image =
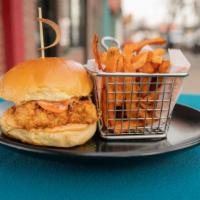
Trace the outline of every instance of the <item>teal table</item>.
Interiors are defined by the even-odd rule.
[[[158,199],[169,200],[200,199],[200,146],[196,146],[185,150],[158,156],[154,156],[135,160],[121,160],[107,163],[103,160],[98,162],[81,162],[69,160],[65,161],[61,161],[38,157],[31,154],[24,154],[15,150],[0,146],[0,200],[10,200],[8,199],[27,200],[31,199],[38,200],[60,200],[64,199],[69,200],[80,200],[99,199],[110,200],[114,199],[127,200],[143,199],[154,200]],[[180,103],[189,105],[200,110],[200,96],[196,95],[182,95],[179,100]]]

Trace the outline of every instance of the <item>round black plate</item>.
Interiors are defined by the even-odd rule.
[[[170,127],[167,138],[163,140],[150,142],[146,141],[135,141],[131,140],[127,141],[107,141],[100,138],[97,133],[95,137],[86,144],[81,146],[67,149],[63,148],[57,148],[43,147],[26,144],[19,142],[4,136],[5,135],[0,134],[0,143],[7,146],[21,150],[32,152],[36,152],[42,154],[46,154],[54,156],[59,156],[66,157],[70,156],[74,157],[78,156],[91,157],[135,157],[153,155],[164,153],[186,148],[194,145],[200,143],[200,111],[198,111],[186,106],[177,104],[175,107]],[[5,103],[0,104],[0,111],[3,112],[10,104],[7,102],[3,102]]]

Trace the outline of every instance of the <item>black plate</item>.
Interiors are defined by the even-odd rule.
[[[66,157],[70,156],[74,157],[78,157],[82,156],[87,157],[136,157],[154,155],[173,151],[186,148],[200,143],[200,111],[198,111],[186,106],[177,104],[175,108],[167,138],[163,140],[147,142],[148,141],[135,141],[131,140],[127,141],[106,141],[100,138],[97,133],[95,137],[86,144],[78,147],[66,149],[64,148],[57,148],[41,147],[22,143],[11,139],[1,134],[0,135],[0,143],[7,146],[21,150],[32,152],[36,152],[42,154],[46,154],[54,156],[59,156]],[[0,104],[0,110],[1,112],[9,106],[8,102],[3,102],[5,103]]]

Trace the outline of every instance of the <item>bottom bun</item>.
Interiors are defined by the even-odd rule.
[[[52,129],[48,128],[44,129],[33,129],[29,130],[13,127],[7,124],[5,120],[1,120],[1,127],[4,135],[22,141],[22,142],[37,145],[43,146],[62,147],[71,147],[84,144],[85,143],[93,136],[96,130],[96,122],[92,124],[70,124],[65,126],[57,127]]]

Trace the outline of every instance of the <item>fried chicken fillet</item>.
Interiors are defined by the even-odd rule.
[[[32,101],[26,102],[10,108],[5,113],[9,119],[10,119],[18,126],[16,127],[22,128],[28,130],[42,128],[53,128],[70,124],[74,123],[75,124],[83,123],[84,124],[90,124],[96,122],[97,118],[97,114],[96,109],[93,103],[89,100],[84,100],[73,99],[59,102],[37,101]]]

